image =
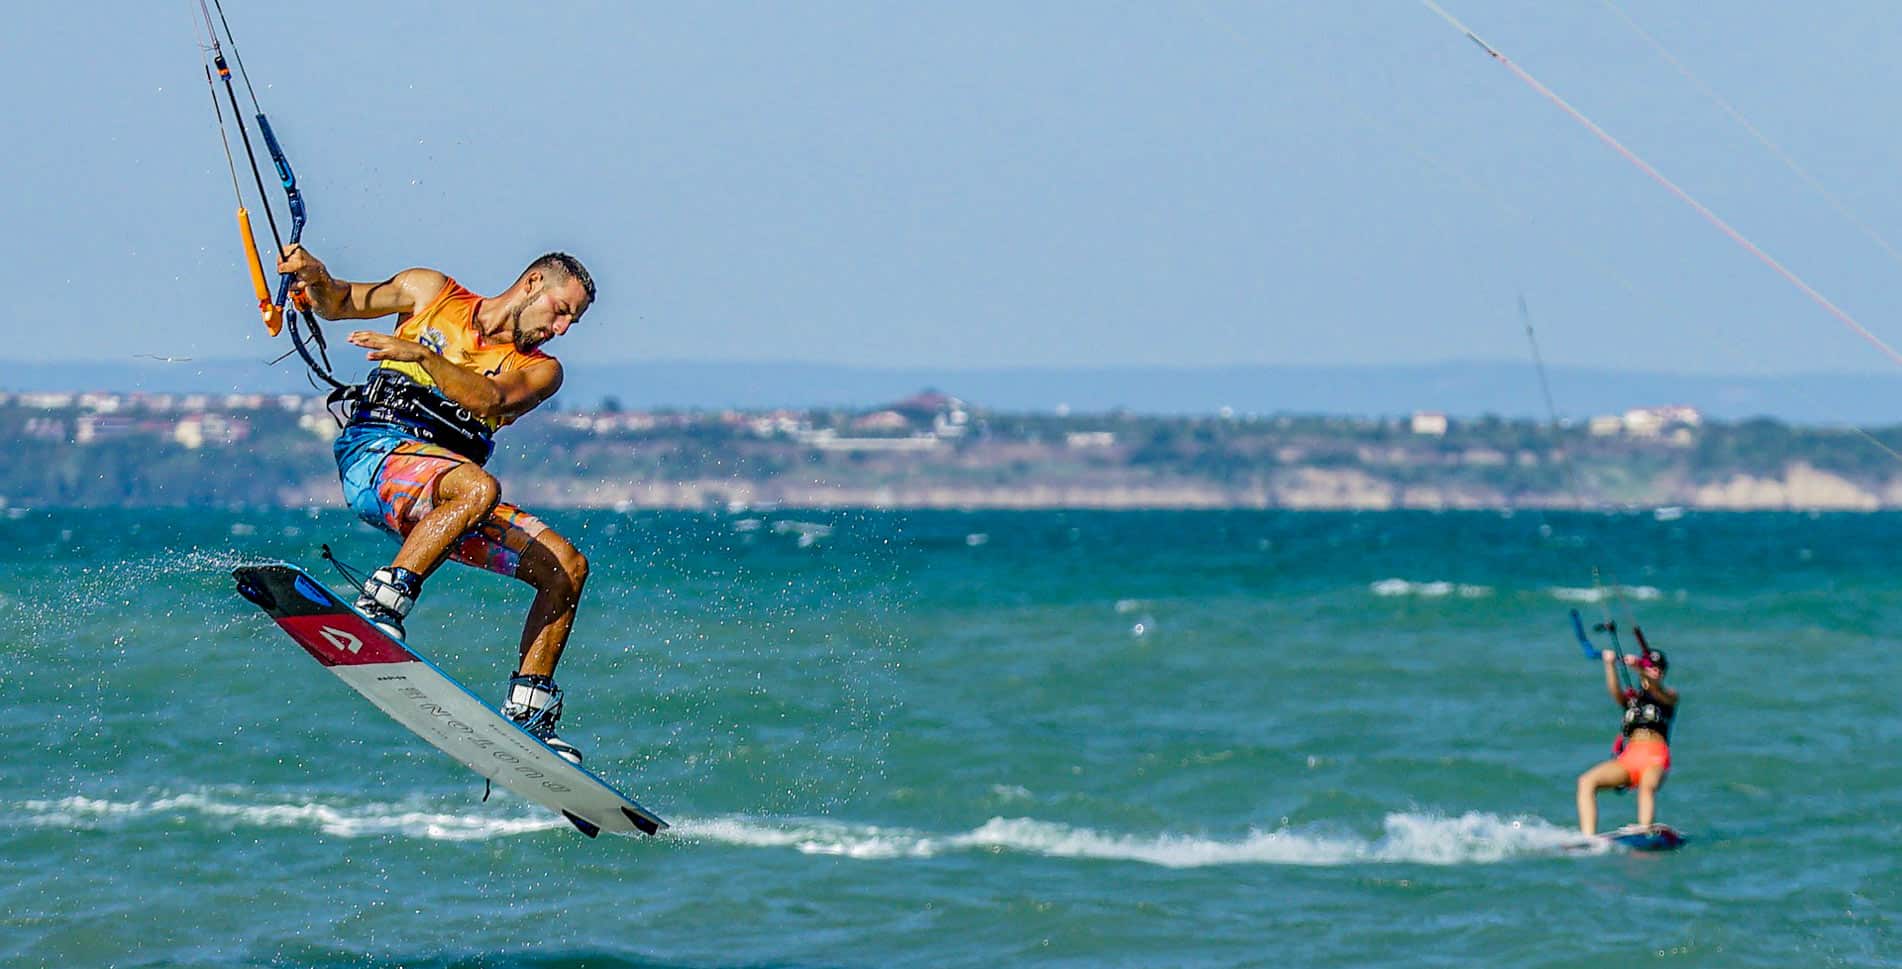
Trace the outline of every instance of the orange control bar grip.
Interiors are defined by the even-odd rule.
[[[247,258],[247,264],[258,300],[262,319],[270,335],[274,337],[280,333],[283,324],[282,310],[274,305],[254,237],[248,211],[241,205],[236,212],[242,239]]]

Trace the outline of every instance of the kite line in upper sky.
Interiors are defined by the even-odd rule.
[[[1856,215],[1854,211],[1753,123],[1735,106],[1716,91],[1612,0],[1601,0],[1602,4],[1622,21],[1663,59],[1816,193],[1839,215],[1854,225],[1896,262],[1902,265],[1902,253],[1871,225]]]
[[[1868,329],[1797,274],[1764,250],[1565,100],[1480,37],[1432,0],[1419,0],[1422,4],[1464,35],[1491,57],[1586,128],[1595,136],[1685,203],[1736,243],[1782,276],[1814,302],[1896,362],[1902,365],[1902,354]]]
[[[290,292],[291,274],[280,273],[275,294],[270,290],[237,173],[213,72],[221,82],[246,154],[276,250],[280,257],[287,252],[287,245],[298,245],[307,221],[306,205],[290,164],[258,100],[219,0],[196,0],[207,36],[205,72],[238,204],[237,216],[247,263],[262,319],[270,335],[275,337],[288,322],[294,348],[314,374],[340,390],[343,385],[331,375],[325,340],[306,294]],[[223,50],[228,44],[242,78],[258,127],[282,187],[291,227],[288,240],[281,236]],[[300,311],[316,347],[314,356],[299,326]],[[218,14],[215,23],[211,12],[214,6]],[[224,43],[220,42],[219,29],[223,27]]]

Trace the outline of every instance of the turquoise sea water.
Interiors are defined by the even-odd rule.
[[[0,628],[7,716],[0,724],[0,963],[9,966],[635,967],[786,966],[1881,966],[1901,961],[1902,597],[1896,573],[1902,516],[1200,513],[979,513],[551,514],[595,562],[587,603],[560,677],[570,696],[564,729],[598,770],[676,824],[663,838],[588,838],[502,791],[484,804],[479,780],[382,717],[234,595],[227,571],[240,562],[285,557],[319,569],[319,541],[361,565],[379,565],[393,547],[343,513],[35,511],[0,518]],[[1606,753],[1618,713],[1570,636],[1566,609],[1598,613],[1592,564],[1625,591],[1602,605],[1642,620],[1685,696],[1660,814],[1695,840],[1674,855],[1568,854],[1574,776]],[[510,670],[527,588],[460,568],[433,579],[410,629],[414,645],[480,692],[496,696]],[[1631,797],[1600,799],[1608,826],[1630,821]]]

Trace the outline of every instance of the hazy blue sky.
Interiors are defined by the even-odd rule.
[[[566,247],[593,267],[604,297],[580,328],[550,349],[574,359],[804,360],[867,365],[1045,365],[1392,362],[1524,357],[1515,297],[1526,293],[1550,361],[1731,374],[1891,368],[1888,362],[1411,0],[1158,3],[289,3],[227,0],[237,40],[311,200],[310,246],[348,279],[426,263],[492,293],[540,250]],[[237,356],[266,353],[235,244],[233,201],[201,72],[191,0],[17,5],[1,38],[0,283],[7,295],[5,358],[36,360],[163,354]],[[1446,0],[1452,12],[1886,337],[1902,342],[1900,266],[1781,164],[1597,1]],[[1902,241],[1896,92],[1902,91],[1902,5],[1874,0],[1629,3],[1624,9],[1880,232]]]

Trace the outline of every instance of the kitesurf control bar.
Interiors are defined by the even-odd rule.
[[[255,118],[285,193],[291,222],[288,244],[298,244],[307,221],[307,214],[305,201],[297,185],[295,175],[278,141],[266,116],[260,111]],[[286,306],[293,274],[281,272],[273,304],[281,313]],[[308,297],[300,292],[297,306],[307,313],[311,310]]]
[[[307,222],[307,208],[292,166],[252,86],[220,0],[197,0],[209,44],[206,73],[222,138],[225,122],[217,97],[217,84],[212,81],[212,67],[222,82],[259,195],[280,260],[299,242]],[[229,138],[223,140],[238,202],[238,217],[246,256],[262,319],[270,335],[277,336],[288,322],[294,349],[315,376],[340,390],[344,385],[331,374],[325,340],[308,294],[292,291],[293,273],[280,273],[274,295],[269,287],[238,179]],[[280,236],[261,172],[235,92],[232,73],[223,53],[227,43],[254,110],[253,116],[283,190],[290,219],[288,238]],[[299,329],[300,311],[305,329]],[[315,352],[307,345],[315,342]],[[219,41],[222,26],[224,42]]]
[[[1592,643],[1585,630],[1580,614],[1577,609],[1571,609],[1569,614],[1576,637],[1585,657],[1589,660],[1599,658],[1600,650]]]

